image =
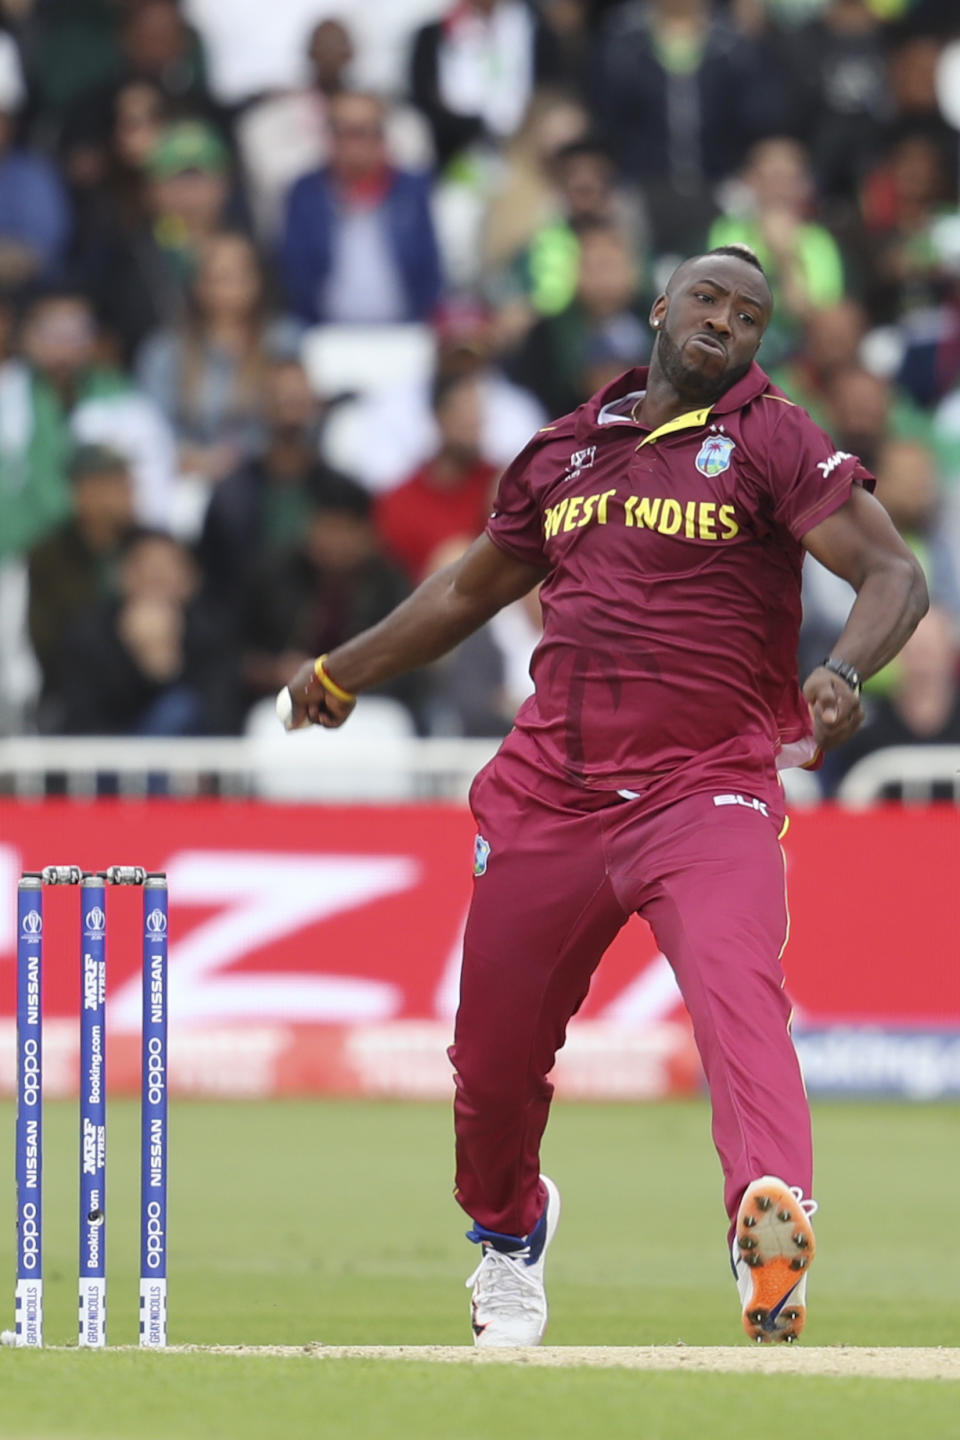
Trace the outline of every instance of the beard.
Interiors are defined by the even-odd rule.
[[[712,403],[742,378],[750,369],[752,359],[715,377],[711,377],[695,366],[685,362],[680,349],[666,330],[662,330],[657,338],[656,353],[662,372],[675,390],[683,397],[702,404]]]

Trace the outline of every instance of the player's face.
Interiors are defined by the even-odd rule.
[[[655,357],[666,376],[679,393],[702,399],[716,398],[746,373],[756,354],[771,313],[771,298],[764,278],[754,266],[733,257],[704,256],[677,271],[666,294],[656,300],[650,319],[660,324]]]

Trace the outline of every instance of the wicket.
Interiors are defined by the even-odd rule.
[[[101,872],[86,872],[75,866],[49,866],[38,872],[23,872],[18,885],[17,954],[17,1106],[16,1133],[17,1261],[15,1345],[35,1348],[43,1345],[42,1179],[42,1050],[43,890],[49,886],[79,886],[81,975],[80,1020],[79,1271],[78,1345],[95,1348],[106,1346],[106,984],[107,886],[139,886],[143,895],[139,1344],[143,1347],[164,1347],[167,1342],[167,1122],[168,920],[166,875],[135,866],[112,866]]]

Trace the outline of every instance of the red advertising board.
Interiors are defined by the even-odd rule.
[[[459,941],[471,887],[473,822],[458,806],[325,807],[158,801],[0,803],[0,1089],[13,1087],[16,884],[20,871],[63,862],[98,870],[112,864],[139,864],[169,873],[171,926],[172,1076],[181,1091],[252,1094],[302,1091],[449,1094],[450,1078],[444,1051],[456,1002]],[[960,811],[947,807],[846,812],[828,807],[797,815],[785,840],[792,925],[784,962],[800,1028],[873,1027],[960,1033],[960,980],[958,974]],[[696,1060],[672,973],[645,924],[633,920],[603,962],[557,1070],[558,1088],[573,1094],[656,1094],[697,1084]],[[55,1091],[74,1084],[80,949],[76,892],[46,891],[44,955],[48,1085]],[[110,1074],[113,1087],[135,1089],[139,1014],[139,894],[118,889],[108,895]]]

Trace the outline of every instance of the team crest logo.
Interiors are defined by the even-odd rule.
[[[593,445],[572,453],[568,470],[563,479],[576,480],[584,469],[592,467],[595,463],[597,446]]]
[[[478,834],[475,839],[473,877],[480,877],[486,873],[488,860],[491,850],[491,846],[485,838]]]
[[[735,447],[735,442],[724,435],[711,434],[704,441],[697,455],[695,463],[698,471],[710,479],[729,469],[731,454]]]

